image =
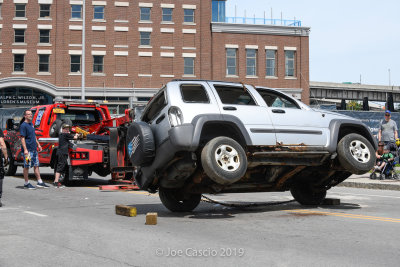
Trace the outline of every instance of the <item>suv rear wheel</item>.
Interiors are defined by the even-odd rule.
[[[201,155],[201,160],[203,168],[208,177],[219,184],[226,185],[231,184],[241,179],[244,175],[247,169],[247,158],[244,150],[241,145],[231,138],[225,137],[218,137],[209,141],[203,149]]]
[[[173,212],[189,212],[196,208],[199,204],[201,199],[201,194],[186,194],[182,192],[182,189],[168,189],[161,187],[159,189],[159,196],[161,201],[166,208]]]
[[[321,204],[323,200],[324,200],[326,196],[327,190],[323,189],[317,189],[313,188],[310,184],[306,183],[296,183],[291,187],[290,191],[295,200],[301,204],[302,205],[313,205],[313,206]]]

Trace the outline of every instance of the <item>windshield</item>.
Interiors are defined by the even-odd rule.
[[[65,109],[65,113],[58,113],[56,117],[58,119],[63,120],[67,119],[71,120],[73,125],[90,125],[98,123],[101,121],[101,117],[98,110],[95,109],[91,110],[77,110]]]

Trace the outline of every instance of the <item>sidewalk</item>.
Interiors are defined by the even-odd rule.
[[[348,178],[343,182],[337,186],[349,187],[362,188],[372,189],[385,190],[396,190],[400,191],[400,180],[373,180],[369,179],[370,172],[365,174],[359,175],[353,175]]]

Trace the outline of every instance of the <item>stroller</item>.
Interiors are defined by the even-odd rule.
[[[397,163],[399,163],[400,153],[400,139],[397,139],[395,143],[390,143],[384,146],[387,150],[388,148],[390,152],[394,157],[394,161],[380,160],[377,159],[377,166],[379,161],[384,162],[386,163],[384,167],[381,169],[376,166],[374,168],[371,174],[370,175],[370,179],[376,180],[376,179],[380,180],[389,179],[399,180],[400,179],[394,168]]]

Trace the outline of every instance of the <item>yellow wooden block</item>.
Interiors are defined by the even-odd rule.
[[[116,214],[130,217],[134,217],[137,216],[137,211],[136,207],[134,207],[123,205],[116,205]]]
[[[146,216],[146,223],[144,224],[149,225],[156,225],[157,223],[157,218],[158,214],[156,213],[147,213]]]

